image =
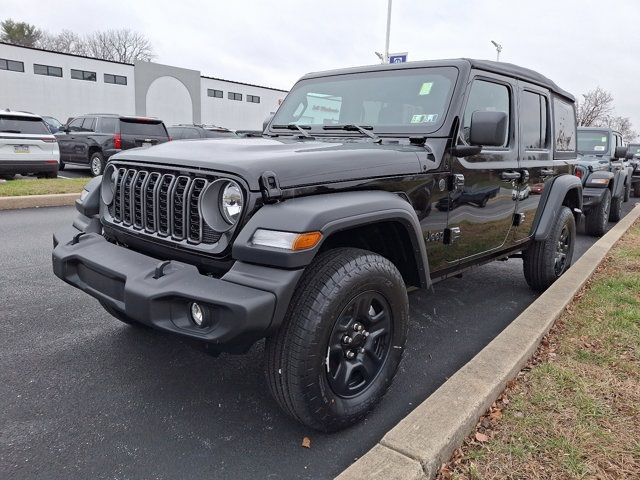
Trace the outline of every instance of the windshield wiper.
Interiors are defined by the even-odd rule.
[[[322,128],[325,130],[336,130],[353,131],[357,131],[373,139],[373,141],[377,143],[381,143],[382,139],[374,133],[373,133],[368,130],[373,130],[373,126],[367,125],[346,124],[342,125],[324,125]]]
[[[304,137],[309,138],[314,138],[305,130],[310,130],[311,128],[310,126],[306,125],[300,125],[293,123],[289,123],[291,124],[283,125],[272,125],[271,128],[275,129],[279,129],[298,130]]]

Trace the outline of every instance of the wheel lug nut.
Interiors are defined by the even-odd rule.
[[[363,354],[365,353],[365,349],[364,348],[360,348],[360,353],[364,353]]]
[[[348,359],[352,359],[355,355],[355,353],[351,350],[350,350],[346,352],[346,356]]]
[[[350,344],[352,342],[352,338],[349,336],[347,335],[343,337],[343,343],[348,344]]]
[[[353,326],[354,331],[360,332],[363,328],[363,326],[361,324],[357,323],[356,322]]]
[[[367,331],[366,331],[362,334],[366,337],[367,337],[371,334]]]

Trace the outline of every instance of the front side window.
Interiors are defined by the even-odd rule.
[[[503,112],[507,114],[508,124],[510,126],[510,97],[509,88],[505,85],[483,80],[474,80],[470,91],[465,110],[463,124],[463,134],[466,142],[469,140],[469,135],[472,116],[475,111],[486,111]],[[506,147],[508,143],[509,131],[506,131],[505,137],[502,147]]]
[[[96,80],[96,72],[86,71],[71,69],[71,78],[80,80],[91,81],[95,82]]]
[[[539,94],[527,91],[523,91],[521,98],[520,112],[521,132],[521,140],[525,149],[543,149],[547,147],[547,129],[548,107],[546,98]]]
[[[558,98],[554,98],[553,104],[554,106],[554,127],[555,151],[569,153],[576,151],[576,120],[574,106]]]
[[[421,68],[369,72],[308,79],[298,82],[287,96],[272,121],[271,125],[284,125],[292,123],[309,125],[320,134],[324,126],[353,124],[370,126],[377,132],[406,134],[413,133],[434,133],[442,124],[447,112],[458,72],[455,67]]]

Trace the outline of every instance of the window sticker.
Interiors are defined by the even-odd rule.
[[[605,150],[605,146],[601,145],[597,145],[594,147],[594,151],[603,151]]]
[[[433,123],[437,122],[438,114],[417,114],[412,116],[410,123]]]
[[[419,95],[423,96],[424,95],[429,95],[431,91],[433,84],[433,82],[424,82],[421,87],[419,93]]]

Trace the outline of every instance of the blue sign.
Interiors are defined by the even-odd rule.
[[[402,52],[404,53],[389,54],[389,63],[393,64],[394,63],[402,63],[407,62],[408,53],[406,52]]]

